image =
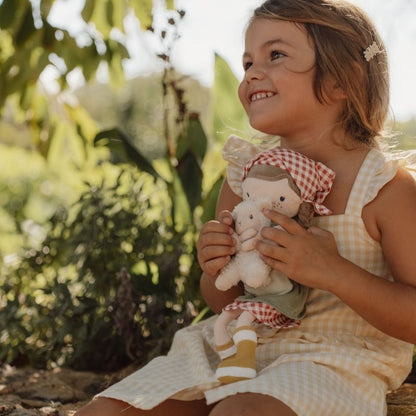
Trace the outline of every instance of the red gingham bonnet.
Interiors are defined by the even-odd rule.
[[[323,215],[331,214],[331,211],[322,204],[324,200],[330,191],[335,177],[335,173],[321,162],[317,162],[312,160],[298,152],[289,149],[276,148],[260,153],[248,162],[244,169],[243,178],[243,182],[252,166],[257,165],[271,165],[286,170],[291,176],[297,186],[300,190],[302,200],[312,204],[316,213]]]

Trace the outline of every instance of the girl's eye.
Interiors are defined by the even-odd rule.
[[[245,61],[247,62],[243,62],[243,67],[244,71],[246,71],[251,67],[252,63],[253,62]]]
[[[247,191],[246,194],[247,198],[251,197],[250,196],[250,195]]]
[[[283,196],[281,196],[280,199],[281,202],[284,202],[286,198]]]
[[[270,56],[272,61],[283,57],[286,56],[283,53],[276,50],[272,50],[274,51],[271,51]]]

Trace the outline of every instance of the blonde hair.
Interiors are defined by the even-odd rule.
[[[315,66],[314,92],[319,102],[325,102],[325,81],[329,75],[334,79],[337,86],[341,87],[347,97],[344,109],[339,120],[343,128],[355,138],[370,145],[374,145],[376,136],[381,135],[389,111],[389,79],[387,55],[382,41],[369,17],[359,8],[344,0],[268,0],[255,10],[251,21],[259,18],[285,20],[303,25],[314,43],[316,59]],[[368,62],[364,56],[364,52],[375,41],[381,51]]]

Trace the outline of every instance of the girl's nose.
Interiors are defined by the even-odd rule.
[[[264,78],[265,76],[264,72],[263,71],[259,66],[255,66],[253,63],[246,71],[245,74],[245,78],[247,82],[249,82],[255,80],[260,80]]]

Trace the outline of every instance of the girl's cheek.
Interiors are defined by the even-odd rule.
[[[245,108],[246,108],[247,101],[246,96],[246,89],[244,83],[244,79],[240,84],[238,88],[238,94],[240,101]]]

